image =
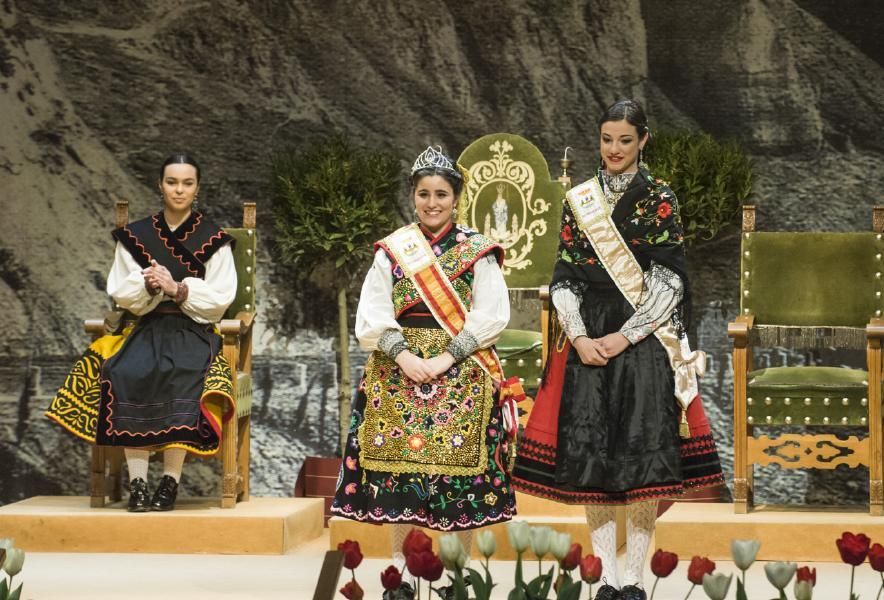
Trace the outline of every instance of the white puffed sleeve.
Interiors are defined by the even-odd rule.
[[[204,278],[187,277],[182,281],[188,286],[188,294],[186,299],[179,306],[185,314],[198,323],[213,323],[219,321],[235,298],[237,289],[237,275],[233,255],[230,244],[226,244],[217,251],[205,264],[206,270]]]
[[[470,355],[478,349],[490,347],[497,341],[510,320],[510,308],[508,290],[501,270],[494,255],[488,255],[481,258],[473,265],[472,302],[471,307],[466,316],[464,328],[452,341],[447,349],[458,362]]]
[[[164,298],[162,292],[152,296],[146,289],[142,268],[123,245],[117,242],[115,249],[115,258],[108,276],[106,291],[120,307],[138,316],[143,315],[153,310]]]
[[[367,274],[363,283],[356,314],[355,334],[361,348],[367,351],[381,350],[390,354],[393,347],[401,348],[404,341],[401,331],[401,327],[396,320],[392,296],[393,284],[391,271],[392,265],[384,250],[380,249],[375,254],[372,265]],[[380,342],[384,337],[384,343]]]

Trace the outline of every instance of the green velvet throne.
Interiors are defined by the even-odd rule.
[[[753,465],[777,464],[784,468],[834,469],[839,466],[869,468],[871,515],[884,514],[882,503],[881,340],[884,335],[884,323],[880,319],[884,307],[882,274],[884,270],[881,209],[875,208],[874,232],[836,233],[755,232],[755,206],[744,206],[741,246],[740,314],[728,327],[728,336],[733,339],[734,397],[734,493],[736,513],[746,513],[753,505]],[[827,366],[787,366],[753,369],[752,346],[807,348],[865,348],[867,359],[867,370]],[[866,428],[866,436],[848,436],[813,432],[819,426],[849,426]],[[753,435],[755,426],[775,429],[780,435]]]
[[[526,139],[514,134],[498,133],[481,137],[466,148],[457,161],[470,173],[458,208],[460,221],[500,244],[505,250],[504,276],[510,290],[529,295],[538,294],[543,303],[538,330],[505,329],[496,347],[507,377],[518,376],[529,394],[538,389],[544,361],[548,305],[547,284],[551,276],[558,244],[559,223],[564,196],[570,181],[566,173],[557,180],[551,179],[548,164],[539,150]]]

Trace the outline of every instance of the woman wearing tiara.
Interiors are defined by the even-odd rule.
[[[638,103],[628,99],[609,106],[598,123],[602,162],[598,176],[569,190],[564,204],[559,249],[550,289],[555,312],[551,350],[544,379],[520,445],[514,473],[514,485],[520,491],[570,504],[585,504],[594,553],[602,559],[604,584],[598,591],[596,600],[642,600],[646,597],[642,582],[645,559],[656,519],[658,499],[681,495],[685,490],[721,484],[722,476],[718,456],[698,394],[697,377],[704,370],[704,355],[688,348],[686,332],[689,291],[681,225],[676,197],[665,183],[653,177],[641,162],[641,152],[650,138],[645,112]],[[627,559],[622,581],[617,573],[615,504],[627,506]]]
[[[467,552],[470,548],[470,529],[511,519],[516,510],[508,470],[511,445],[503,419],[500,399],[509,393],[492,346],[509,321],[508,293],[500,267],[504,256],[501,247],[476,231],[455,223],[457,204],[465,183],[463,171],[441,152],[428,147],[414,162],[410,179],[416,221],[376,243],[375,259],[364,281],[357,311],[355,333],[362,348],[371,351],[354,405],[350,431],[331,512],[341,516],[364,522],[392,524],[393,563],[403,569],[402,542],[413,525],[457,533]]]

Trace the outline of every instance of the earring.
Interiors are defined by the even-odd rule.
[[[458,211],[456,205],[454,208],[453,206],[452,214],[451,219],[452,217],[452,221],[456,221],[458,218]]]
[[[193,204],[193,209],[196,210],[199,208],[198,194],[197,192],[194,196]]]
[[[643,149],[641,148],[640,147],[638,159],[638,164],[639,168],[647,170],[648,169],[648,165],[644,162],[643,157]]]
[[[600,157],[599,169],[603,171],[606,169],[606,166],[603,158]]]

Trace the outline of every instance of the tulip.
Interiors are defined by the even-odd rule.
[[[884,546],[878,543],[874,543],[870,548],[868,555],[869,562],[874,570],[880,572],[884,571]]]
[[[432,583],[440,579],[444,570],[444,566],[439,557],[434,554],[429,553],[430,558],[425,567],[423,578]]]
[[[571,536],[567,533],[560,533],[554,532],[551,538],[550,551],[559,563],[568,555],[571,548]]]
[[[796,572],[796,581],[805,581],[810,583],[811,587],[814,587],[816,583],[816,568],[812,569],[806,566],[799,568]]]
[[[554,532],[551,528],[544,526],[539,526],[530,528],[531,547],[538,560],[541,560],[549,552],[552,539]]]
[[[796,580],[794,589],[795,599],[798,600],[812,600],[813,587],[809,581],[803,580]]]
[[[343,564],[345,568],[352,570],[356,568],[362,562],[363,558],[358,542],[351,540],[346,540],[346,541],[339,543],[337,549],[343,553]]]
[[[454,534],[448,534],[440,537],[439,541],[440,557],[445,569],[453,571],[464,568],[466,561],[466,552],[458,537]]]
[[[864,534],[860,533],[855,535],[850,532],[843,532],[841,538],[835,541],[843,562],[852,565],[851,574],[851,580],[849,593],[851,598],[853,595],[853,588],[855,571],[855,567],[863,563],[870,550],[870,544],[871,540]]]
[[[433,560],[434,554],[429,551],[424,551],[422,552],[413,552],[406,556],[406,565],[409,572],[415,577],[420,578],[424,578],[426,572],[428,567]]]
[[[714,562],[705,557],[693,556],[688,569],[688,579],[695,585],[702,585],[703,575],[713,573],[715,566]]]
[[[744,572],[753,564],[756,559],[757,554],[760,548],[760,542],[756,540],[732,540],[731,545],[731,553],[734,562],[739,569]]]
[[[0,548],[4,549],[8,549],[14,547],[14,540],[10,538],[0,538]]]
[[[413,552],[432,552],[432,541],[425,533],[418,529],[412,529],[406,536],[402,548],[403,553],[406,557]]]
[[[531,538],[530,527],[527,522],[521,521],[511,521],[507,523],[507,532],[510,544],[515,551],[519,554],[523,553],[528,547],[531,542]]]
[[[659,578],[664,578],[670,575],[677,566],[678,562],[678,558],[677,554],[658,549],[651,558],[651,569],[653,574]]]
[[[704,574],[702,583],[704,591],[711,600],[724,600],[727,595],[733,577],[733,573],[727,576],[721,573],[716,574]]]
[[[765,564],[764,569],[766,575],[770,583],[778,590],[783,591],[795,574],[797,567],[797,563],[787,562],[774,562]]]
[[[562,570],[570,572],[580,565],[582,550],[582,546],[578,543],[573,543],[564,559],[562,559],[560,565]]]
[[[844,532],[841,538],[835,541],[843,562],[856,566],[862,564],[865,560],[870,548],[870,539],[865,535],[861,533],[855,535],[849,532]]]
[[[339,591],[347,600],[362,600],[364,596],[364,592],[354,578],[345,584]]]
[[[13,577],[21,571],[25,558],[25,554],[24,550],[13,548],[8,548],[6,551],[6,555],[3,564],[3,569],[11,577]]]
[[[476,536],[476,542],[481,554],[487,559],[495,553],[496,549],[496,537],[492,531],[486,529],[479,532]]]
[[[715,568],[715,563],[706,557],[694,556],[688,568],[687,576],[692,585],[685,598],[685,600],[689,597],[697,585],[702,585],[703,581],[703,576],[707,574],[712,574]]]
[[[874,570],[879,572],[882,582],[876,598],[880,598],[882,591],[884,591],[884,548],[880,544],[876,543],[870,547],[868,556],[870,564]]]
[[[394,591],[400,589],[402,582],[402,576],[398,569],[393,565],[389,565],[385,571],[381,572],[380,577],[382,585],[385,590]]]
[[[678,558],[677,554],[657,549],[651,559],[651,567],[652,573],[656,576],[650,597],[652,600],[658,583],[660,578],[664,578],[670,575],[676,567],[678,563]]]
[[[602,573],[602,562],[600,558],[588,553],[580,562],[580,571],[581,579],[589,584],[597,583],[601,579]]]

